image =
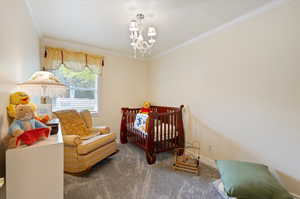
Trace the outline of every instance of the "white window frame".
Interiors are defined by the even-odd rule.
[[[100,114],[100,104],[101,104],[99,100],[101,95],[100,96],[101,91],[100,92],[99,87],[100,89],[103,87],[98,85],[101,81],[101,80],[102,80],[101,75],[96,74],[95,87],[95,94],[94,92],[95,96],[95,98],[96,104],[95,102],[96,108],[95,106],[95,111],[91,111],[92,116],[98,117]],[[57,110],[53,110],[53,101],[51,104],[51,109],[52,113],[54,111],[59,111]],[[54,98],[51,100],[55,100]],[[65,97],[60,97],[63,98]],[[65,109],[60,109],[63,110]],[[100,81],[100,77],[101,79]]]

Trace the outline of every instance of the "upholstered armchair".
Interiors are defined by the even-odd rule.
[[[64,110],[53,113],[59,118],[62,130],[64,143],[64,171],[68,173],[80,173],[84,172],[88,170],[94,165],[104,159],[114,154],[118,151],[116,141],[116,137],[115,133],[112,133],[108,127],[94,127],[93,124],[91,114],[89,111],[83,111],[79,113],[75,110]]]

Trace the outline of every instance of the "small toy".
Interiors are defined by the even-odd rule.
[[[174,169],[177,170],[189,172],[199,175],[200,173],[200,143],[198,142],[194,142],[190,144],[189,144],[184,148],[177,148],[175,151],[175,158],[173,166]]]
[[[146,114],[150,113],[150,109],[151,105],[150,102],[144,102],[143,106],[139,112],[139,113],[143,113]]]
[[[24,92],[15,92],[10,95],[10,103],[7,108],[7,111],[10,118],[11,119],[13,120],[16,116],[16,106],[21,105],[30,105],[32,108],[34,112],[35,119],[36,119],[44,123],[47,123],[50,119],[48,115],[43,116],[39,116],[35,113],[37,109],[37,106],[34,104],[30,102],[30,98],[29,95]]]
[[[21,104],[24,105],[30,105],[32,107],[33,111],[36,111],[37,108],[36,105],[30,102],[30,98],[29,95],[24,92],[15,92],[10,95],[10,103],[7,108],[8,114],[12,119],[14,119],[16,115],[16,106]]]
[[[149,118],[150,108],[151,106],[150,102],[144,102],[143,106],[140,110],[139,113],[136,114],[136,116],[134,124],[134,128],[139,130],[140,131],[144,133],[146,133],[146,132],[148,128]]]
[[[27,144],[26,143],[26,142],[32,144],[36,142],[37,141],[36,137],[41,138],[45,138],[49,136],[49,131],[48,133],[43,130],[39,130],[35,131],[35,129],[44,128],[48,129],[48,132],[51,128],[47,126],[34,118],[34,111],[31,105],[17,105],[15,111],[16,109],[15,119],[10,126],[9,130],[9,134],[11,137],[9,141],[9,148],[14,148],[19,146],[21,140],[22,141],[27,141],[23,143]],[[26,133],[24,136],[22,134]],[[29,139],[32,138],[31,140]]]

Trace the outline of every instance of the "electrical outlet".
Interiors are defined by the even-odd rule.
[[[209,145],[208,150],[210,152],[214,151],[213,150],[213,146],[211,145]]]

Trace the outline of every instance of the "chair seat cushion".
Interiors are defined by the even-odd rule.
[[[109,143],[114,142],[116,138],[116,134],[114,133],[108,133],[110,134],[97,135],[86,140],[83,140],[82,143],[77,146],[77,150],[78,154],[83,155],[90,153],[90,152],[95,150]]]
[[[253,163],[236,161],[226,160],[220,160],[216,161],[224,186],[226,192],[228,196],[233,197],[247,199],[294,199],[279,183],[269,170],[267,166]]]

